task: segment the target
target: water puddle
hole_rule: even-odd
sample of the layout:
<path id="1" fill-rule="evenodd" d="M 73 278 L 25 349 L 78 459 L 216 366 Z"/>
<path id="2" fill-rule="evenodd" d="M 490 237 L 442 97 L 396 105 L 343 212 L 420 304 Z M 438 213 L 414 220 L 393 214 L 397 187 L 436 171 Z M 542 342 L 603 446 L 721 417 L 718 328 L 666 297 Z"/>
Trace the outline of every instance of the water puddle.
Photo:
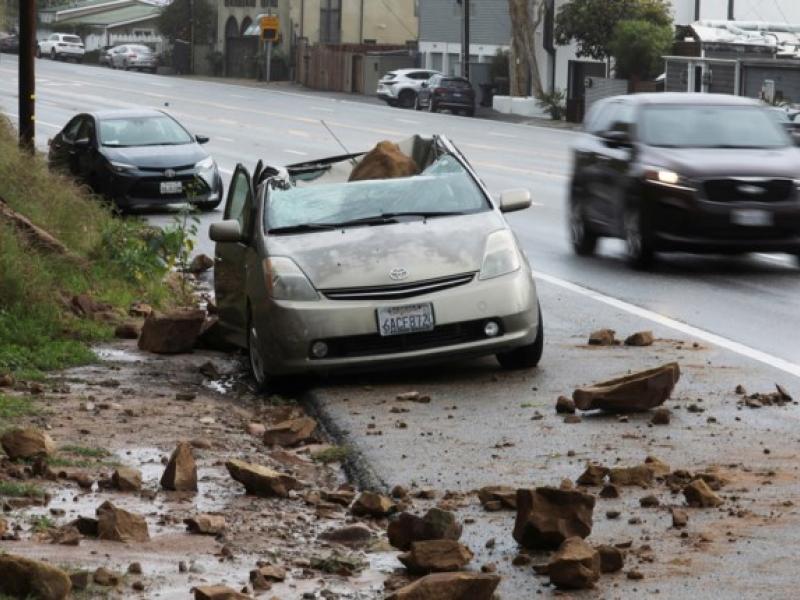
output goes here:
<path id="1" fill-rule="evenodd" d="M 110 362 L 133 363 L 145 361 L 147 357 L 141 352 L 105 346 L 92 347 L 93 352 L 103 361 Z"/>

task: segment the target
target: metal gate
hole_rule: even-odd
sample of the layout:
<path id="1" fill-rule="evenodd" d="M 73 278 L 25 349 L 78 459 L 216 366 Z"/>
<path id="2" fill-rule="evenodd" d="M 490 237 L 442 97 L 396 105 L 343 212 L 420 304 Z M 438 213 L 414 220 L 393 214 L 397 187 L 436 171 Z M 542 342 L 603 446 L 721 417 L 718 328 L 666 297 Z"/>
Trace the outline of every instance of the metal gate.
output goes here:
<path id="1" fill-rule="evenodd" d="M 225 60 L 226 68 L 225 72 L 228 77 L 243 78 L 255 78 L 258 76 L 259 54 L 259 38 L 256 36 L 248 36 L 244 37 L 230 37 L 226 39 L 226 53 Z"/>

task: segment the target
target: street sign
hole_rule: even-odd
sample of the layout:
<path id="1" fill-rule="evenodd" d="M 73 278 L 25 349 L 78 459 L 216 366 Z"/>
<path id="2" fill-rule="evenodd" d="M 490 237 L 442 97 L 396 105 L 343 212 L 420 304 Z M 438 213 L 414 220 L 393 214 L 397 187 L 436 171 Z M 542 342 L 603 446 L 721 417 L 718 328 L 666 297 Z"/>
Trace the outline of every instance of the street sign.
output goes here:
<path id="1" fill-rule="evenodd" d="M 278 16 L 268 15 L 262 15 L 259 19 L 259 24 L 261 31 L 261 36 L 262 40 L 267 41 L 278 42 L 280 35 L 280 21 Z"/>

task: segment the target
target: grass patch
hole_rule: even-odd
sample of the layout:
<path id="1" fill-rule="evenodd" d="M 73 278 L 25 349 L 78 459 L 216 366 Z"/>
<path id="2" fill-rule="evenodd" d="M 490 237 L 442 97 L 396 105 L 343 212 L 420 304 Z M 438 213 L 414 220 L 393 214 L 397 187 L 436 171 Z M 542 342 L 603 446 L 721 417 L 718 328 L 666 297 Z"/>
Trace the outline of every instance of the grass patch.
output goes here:
<path id="1" fill-rule="evenodd" d="M 12 481 L 0 481 L 0 496 L 13 497 L 40 498 L 45 497 L 45 491 L 35 484 Z"/>
<path id="2" fill-rule="evenodd" d="M 311 456 L 313 460 L 325 464 L 336 462 L 342 462 L 347 459 L 351 451 L 349 447 L 343 446 L 334 446 L 312 454 Z"/>
<path id="3" fill-rule="evenodd" d="M 5 420 L 33 414 L 37 411 L 28 397 L 16 396 L 11 396 L 0 394 L 0 420 Z"/>
<path id="4" fill-rule="evenodd" d="M 51 518 L 45 515 L 39 515 L 35 516 L 31 516 L 29 520 L 33 531 L 37 533 L 42 533 L 55 528 L 57 524 Z"/>
<path id="5" fill-rule="evenodd" d="M 66 445 L 58 449 L 62 452 L 79 456 L 91 458 L 100 459 L 110 456 L 110 452 L 104 449 L 75 445 Z"/>
<path id="6" fill-rule="evenodd" d="M 186 240 L 169 228 L 165 231 L 148 227 L 141 218 L 117 218 L 107 204 L 67 177 L 52 173 L 41 155 L 33 157 L 19 150 L 15 131 L 6 118 L 0 117 L 0 196 L 10 207 L 50 233 L 65 245 L 71 254 L 71 258 L 37 249 L 8 222 L 0 218 L 0 373 L 12 371 L 19 378 L 32 379 L 41 378 L 43 372 L 86 364 L 97 359 L 88 347 L 90 343 L 110 339 L 114 329 L 107 324 L 75 316 L 68 308 L 68 300 L 75 294 L 87 294 L 95 300 L 112 304 L 112 310 L 122 317 L 132 301 L 143 301 L 163 309 L 178 303 L 179 292 L 161 284 L 162 280 Z"/>

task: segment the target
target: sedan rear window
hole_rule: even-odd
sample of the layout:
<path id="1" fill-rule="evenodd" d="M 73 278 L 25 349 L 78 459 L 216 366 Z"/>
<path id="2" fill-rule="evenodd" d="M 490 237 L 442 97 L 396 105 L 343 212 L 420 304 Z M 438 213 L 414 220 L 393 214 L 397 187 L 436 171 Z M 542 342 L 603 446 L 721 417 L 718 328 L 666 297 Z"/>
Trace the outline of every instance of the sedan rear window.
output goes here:
<path id="1" fill-rule="evenodd" d="M 488 201 L 476 183 L 455 158 L 446 154 L 434 162 L 421 174 L 414 177 L 329 184 L 312 185 L 283 189 L 274 186 L 270 192 L 268 206 L 265 216 L 267 229 L 281 229 L 309 225 L 339 224 L 401 213 L 423 213 L 429 216 L 475 213 L 490 209 Z"/>
<path id="2" fill-rule="evenodd" d="M 467 81 L 459 79 L 443 79 L 441 82 L 441 86 L 453 89 L 471 89 L 471 84 Z"/>
<path id="3" fill-rule="evenodd" d="M 784 147 L 791 144 L 787 134 L 764 109 L 758 106 L 713 106 L 663 105 L 646 107 L 643 112 L 640 133 L 642 141 L 649 145 L 663 147 L 730 148 L 769 148 Z"/>
<path id="4" fill-rule="evenodd" d="M 62 38 L 64 42 L 73 43 L 81 43 L 81 39 L 79 37 L 70 35 L 66 35 Z"/>
<path id="5" fill-rule="evenodd" d="M 192 142 L 192 138 L 186 130 L 170 117 L 164 116 L 131 117 L 107 119 L 100 121 L 100 143 L 105 146 L 119 147 L 170 145 L 188 144 Z"/>

